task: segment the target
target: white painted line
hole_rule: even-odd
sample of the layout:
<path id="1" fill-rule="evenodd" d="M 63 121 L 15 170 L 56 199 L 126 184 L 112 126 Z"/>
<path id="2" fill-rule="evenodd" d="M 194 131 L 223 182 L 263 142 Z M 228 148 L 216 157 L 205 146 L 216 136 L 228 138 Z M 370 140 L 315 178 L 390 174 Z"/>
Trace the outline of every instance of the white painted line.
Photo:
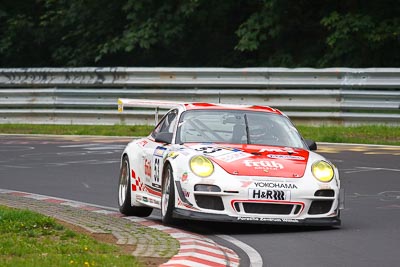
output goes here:
<path id="1" fill-rule="evenodd" d="M 118 208 L 110 207 L 84 202 L 67 199 L 58 197 L 44 195 L 31 193 L 20 191 L 4 189 L 0 189 L 0 193 L 13 193 L 11 192 L 20 193 L 24 193 L 29 195 L 23 197 L 31 197 L 31 199 L 33 195 L 37 197 L 37 198 L 50 199 L 54 199 L 61 200 L 67 202 L 71 202 L 78 203 L 99 208 L 108 210 L 120 212 Z"/>
<path id="2" fill-rule="evenodd" d="M 63 145 L 58 147 L 65 148 L 76 148 L 83 147 L 96 146 L 100 144 L 95 144 L 87 143 L 89 144 L 85 144 L 69 145 Z"/>
<path id="3" fill-rule="evenodd" d="M 155 229 L 162 231 L 165 230 L 169 230 L 170 228 L 170 227 L 163 225 L 159 224 L 161 225 L 153 225 L 148 227 Z"/>
<path id="4" fill-rule="evenodd" d="M 226 235 L 216 235 L 216 236 L 225 240 L 232 243 L 243 250 L 248 256 L 250 261 L 250 267 L 262 267 L 263 265 L 263 261 L 261 255 L 253 248 L 245 243 L 230 236 Z"/>
<path id="5" fill-rule="evenodd" d="M 59 204 L 61 205 L 68 206 L 76 208 L 80 208 L 85 206 L 87 206 L 83 203 L 72 201 L 68 202 L 64 202 Z"/>
<path id="6" fill-rule="evenodd" d="M 400 169 L 381 168 L 378 167 L 354 167 L 354 169 L 344 169 L 340 170 L 345 172 L 344 173 L 348 174 L 353 173 L 365 172 L 376 171 L 385 171 L 400 172 Z"/>
<path id="7" fill-rule="evenodd" d="M 385 168 L 381 168 L 377 167 L 379 168 L 374 167 L 376 168 L 370 167 L 357 167 L 357 168 L 369 170 L 380 170 L 389 171 L 400 172 L 400 169 L 395 169 Z"/>
<path id="8" fill-rule="evenodd" d="M 38 200 L 42 200 L 49 199 L 49 197 L 40 195 L 28 195 L 24 197 Z"/>
<path id="9" fill-rule="evenodd" d="M 0 189 L 0 193 L 11 193 L 16 191 L 5 189 Z"/>
<path id="10" fill-rule="evenodd" d="M 107 210 L 94 210 L 93 212 L 106 215 L 116 214 L 120 214 L 119 212 Z"/>
<path id="11" fill-rule="evenodd" d="M 140 223 L 141 222 L 145 222 L 149 220 L 143 218 L 137 217 L 129 216 L 127 217 L 123 217 L 124 219 L 134 222 Z"/>

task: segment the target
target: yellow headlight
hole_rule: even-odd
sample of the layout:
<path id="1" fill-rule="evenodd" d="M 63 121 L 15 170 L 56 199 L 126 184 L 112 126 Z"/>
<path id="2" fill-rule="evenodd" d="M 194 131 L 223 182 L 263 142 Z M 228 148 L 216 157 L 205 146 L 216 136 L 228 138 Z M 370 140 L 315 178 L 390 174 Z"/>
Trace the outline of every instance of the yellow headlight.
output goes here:
<path id="1" fill-rule="evenodd" d="M 332 166 L 328 163 L 324 161 L 316 161 L 312 166 L 312 172 L 315 178 L 322 182 L 329 182 L 333 179 L 334 175 L 334 171 Z"/>
<path id="2" fill-rule="evenodd" d="M 210 176 L 213 172 L 214 170 L 214 166 L 212 162 L 207 158 L 203 156 L 195 156 L 191 158 L 190 163 L 190 167 L 193 173 L 201 177 L 206 177 Z"/>

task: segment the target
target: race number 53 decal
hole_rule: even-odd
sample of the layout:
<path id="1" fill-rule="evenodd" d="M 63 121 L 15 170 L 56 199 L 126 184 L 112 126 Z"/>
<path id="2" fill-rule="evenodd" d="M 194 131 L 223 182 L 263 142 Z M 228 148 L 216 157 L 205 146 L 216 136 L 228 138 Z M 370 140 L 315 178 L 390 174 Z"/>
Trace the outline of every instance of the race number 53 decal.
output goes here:
<path id="1" fill-rule="evenodd" d="M 160 158 L 156 157 L 154 161 L 154 173 L 153 171 L 154 175 L 153 178 L 155 183 L 159 184 L 160 182 Z"/>
<path id="2" fill-rule="evenodd" d="M 160 176 L 161 178 L 162 165 L 164 154 L 165 154 L 167 149 L 163 147 L 159 146 L 155 149 L 155 150 L 153 154 L 153 186 L 155 186 L 160 185 L 161 181 Z"/>

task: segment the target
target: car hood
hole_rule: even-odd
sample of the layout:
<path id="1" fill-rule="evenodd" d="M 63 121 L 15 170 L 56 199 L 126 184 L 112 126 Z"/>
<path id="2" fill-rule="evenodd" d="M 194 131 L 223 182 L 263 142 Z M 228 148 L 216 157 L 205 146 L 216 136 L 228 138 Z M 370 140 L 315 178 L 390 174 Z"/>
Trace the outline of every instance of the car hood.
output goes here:
<path id="1" fill-rule="evenodd" d="M 209 158 L 227 172 L 233 175 L 248 176 L 284 177 L 287 178 L 300 178 L 304 176 L 309 156 L 309 151 L 304 149 L 274 146 L 238 144 L 233 145 L 231 144 L 185 144 L 190 148 L 195 150 Z"/>

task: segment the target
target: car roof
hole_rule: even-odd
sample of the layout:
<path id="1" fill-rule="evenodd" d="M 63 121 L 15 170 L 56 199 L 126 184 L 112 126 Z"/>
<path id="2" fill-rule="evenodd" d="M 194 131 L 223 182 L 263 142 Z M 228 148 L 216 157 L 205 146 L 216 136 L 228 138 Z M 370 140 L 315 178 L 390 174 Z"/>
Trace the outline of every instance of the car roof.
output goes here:
<path id="1" fill-rule="evenodd" d="M 241 105 L 223 104 L 219 104 L 200 102 L 196 102 L 194 103 L 185 103 L 184 106 L 186 110 L 232 110 L 253 111 L 258 111 L 272 113 L 282 115 L 282 112 L 279 110 L 268 106 L 252 105 Z"/>

